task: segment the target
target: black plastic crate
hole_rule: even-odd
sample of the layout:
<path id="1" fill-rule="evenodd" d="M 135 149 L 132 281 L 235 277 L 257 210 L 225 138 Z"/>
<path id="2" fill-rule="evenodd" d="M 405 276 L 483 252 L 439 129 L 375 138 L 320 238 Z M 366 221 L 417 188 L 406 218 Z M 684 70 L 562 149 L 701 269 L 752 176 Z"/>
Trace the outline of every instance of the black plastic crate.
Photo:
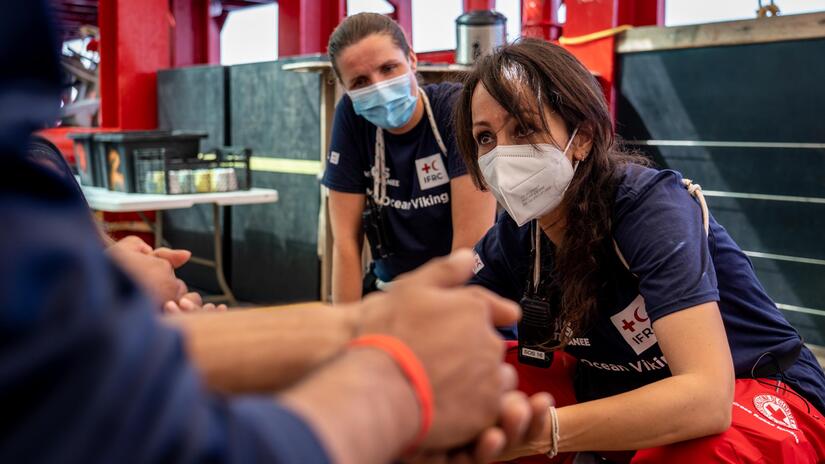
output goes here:
<path id="1" fill-rule="evenodd" d="M 250 161 L 252 153 L 250 148 L 235 146 L 226 146 L 224 147 L 216 148 L 215 151 L 217 158 L 216 162 L 218 167 L 234 169 L 237 180 L 237 190 L 249 190 L 252 185 L 252 172 L 250 166 Z"/>
<path id="2" fill-rule="evenodd" d="M 129 132 L 119 132 L 99 133 L 94 135 L 93 139 L 100 167 L 101 186 L 114 191 L 137 193 L 145 192 L 145 188 L 141 185 L 144 181 L 136 176 L 135 159 L 159 159 L 198 160 L 199 143 L 202 138 L 206 137 L 206 133 L 178 131 L 131 131 Z"/>
<path id="3" fill-rule="evenodd" d="M 135 152 L 134 171 L 137 192 L 159 194 L 181 194 L 219 192 L 247 190 L 251 187 L 251 171 L 249 165 L 251 150 L 241 147 L 221 147 L 210 153 L 201 153 L 194 157 L 180 157 L 170 152 Z"/>

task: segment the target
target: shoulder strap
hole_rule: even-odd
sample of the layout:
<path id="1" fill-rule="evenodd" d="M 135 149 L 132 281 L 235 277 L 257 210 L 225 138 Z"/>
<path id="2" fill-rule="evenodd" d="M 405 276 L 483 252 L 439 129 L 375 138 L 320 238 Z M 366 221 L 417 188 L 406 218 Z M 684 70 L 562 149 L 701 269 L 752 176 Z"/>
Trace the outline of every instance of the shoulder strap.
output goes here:
<path id="1" fill-rule="evenodd" d="M 703 225 L 706 237 L 709 235 L 709 213 L 707 205 L 700 186 L 699 184 L 695 184 L 689 179 L 682 179 L 682 183 L 690 195 L 697 199 L 701 207 L 702 213 Z M 613 243 L 617 256 L 628 271 L 630 270 L 629 264 L 621 252 L 615 238 L 613 238 Z"/>
<path id="2" fill-rule="evenodd" d="M 446 146 L 443 141 L 439 130 L 437 126 L 436 121 L 434 117 L 434 113 L 431 107 L 430 102 L 425 90 L 421 86 L 418 89 L 424 104 L 427 115 L 433 132 L 437 143 L 444 154 L 445 157 L 448 157 L 448 154 Z"/>
<path id="3" fill-rule="evenodd" d="M 385 170 L 385 146 L 384 142 L 383 131 L 380 127 L 376 127 L 375 159 L 371 170 L 371 174 L 373 178 L 373 191 L 372 195 L 375 202 L 381 207 L 386 197 L 386 192 L 387 176 Z M 443 153 L 445 157 L 448 157 L 448 152 L 436 123 L 429 99 L 425 91 L 422 87 L 418 87 L 419 93 L 423 101 L 426 113 L 436 141 Z"/>

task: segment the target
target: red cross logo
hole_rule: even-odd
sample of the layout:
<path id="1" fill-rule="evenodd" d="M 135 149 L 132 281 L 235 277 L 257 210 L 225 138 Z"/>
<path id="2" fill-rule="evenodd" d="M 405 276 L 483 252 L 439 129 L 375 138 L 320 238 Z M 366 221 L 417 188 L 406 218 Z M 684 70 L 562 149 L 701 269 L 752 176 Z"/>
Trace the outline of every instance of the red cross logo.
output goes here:
<path id="1" fill-rule="evenodd" d="M 763 416 L 782 426 L 792 429 L 797 429 L 797 423 L 789 406 L 781 399 L 772 395 L 756 395 L 753 401 L 756 408 Z"/>
<path id="2" fill-rule="evenodd" d="M 431 169 L 431 168 L 426 162 L 422 168 L 426 175 Z"/>
<path id="3" fill-rule="evenodd" d="M 779 421 L 785 422 L 787 416 L 782 409 L 772 404 L 767 404 L 765 407 L 773 418 Z"/>
<path id="4" fill-rule="evenodd" d="M 630 330 L 631 332 L 635 332 L 635 330 L 634 326 L 636 322 L 634 321 L 628 321 L 624 319 L 622 319 L 623 325 L 622 329 L 625 330 Z"/>

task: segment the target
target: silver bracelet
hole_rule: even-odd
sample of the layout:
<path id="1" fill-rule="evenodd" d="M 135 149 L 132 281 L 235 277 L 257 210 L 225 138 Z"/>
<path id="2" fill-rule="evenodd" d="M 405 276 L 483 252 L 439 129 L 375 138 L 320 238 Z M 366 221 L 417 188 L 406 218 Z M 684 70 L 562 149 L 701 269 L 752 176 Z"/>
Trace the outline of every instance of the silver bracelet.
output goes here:
<path id="1" fill-rule="evenodd" d="M 556 408 L 550 405 L 549 410 L 551 421 L 552 432 L 551 433 L 551 445 L 550 450 L 545 454 L 550 458 L 554 458 L 558 454 L 559 434 L 558 420 Z"/>

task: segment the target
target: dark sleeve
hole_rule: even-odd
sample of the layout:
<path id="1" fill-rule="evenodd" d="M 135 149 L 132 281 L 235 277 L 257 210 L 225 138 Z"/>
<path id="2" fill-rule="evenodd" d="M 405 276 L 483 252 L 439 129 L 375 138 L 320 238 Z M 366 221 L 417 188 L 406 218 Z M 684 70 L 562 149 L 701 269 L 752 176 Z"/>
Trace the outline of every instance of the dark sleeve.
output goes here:
<path id="1" fill-rule="evenodd" d="M 332 190 L 349 193 L 366 193 L 367 179 L 364 175 L 364 171 L 369 170 L 368 160 L 366 149 L 359 141 L 363 135 L 364 125 L 357 123 L 351 100 L 345 95 L 337 105 L 334 118 L 330 146 L 330 151 L 327 156 L 327 162 L 321 183 Z"/>
<path id="2" fill-rule="evenodd" d="M 474 275 L 468 283 L 472 285 L 479 285 L 486 288 L 503 297 L 515 301 L 519 301 L 522 295 L 527 271 L 521 263 L 523 255 L 522 244 L 515 224 L 509 218 L 505 211 L 499 215 L 497 222 L 474 247 L 475 257 Z"/>
<path id="3" fill-rule="evenodd" d="M 673 171 L 660 171 L 645 170 L 639 174 L 644 180 L 636 182 L 632 188 L 624 192 L 620 188 L 616 203 L 614 237 L 631 270 L 639 279 L 640 294 L 644 297 L 647 311 L 652 321 L 677 311 L 707 302 L 719 300 L 716 277 L 706 235 L 704 231 L 700 206 L 681 184 L 681 176 Z"/>
<path id="4" fill-rule="evenodd" d="M 208 392 L 186 356 L 180 334 L 159 322 L 150 302 L 121 271 L 105 258 L 86 209 L 76 201 L 73 207 L 54 207 L 59 203 L 0 193 L 0 214 L 7 224 L 0 229 L 0 374 L 0 462 L 63 463 L 165 462 L 186 463 L 270 462 L 283 463 L 327 462 L 327 457 L 314 433 L 299 419 L 267 398 L 224 398 Z"/>
<path id="5" fill-rule="evenodd" d="M 467 168 L 458 150 L 455 134 L 454 114 L 454 110 L 462 85 L 455 83 L 441 83 L 434 88 L 432 100 L 433 110 L 435 114 L 436 122 L 447 150 L 448 166 L 448 173 L 451 179 L 459 177 L 467 174 Z"/>

